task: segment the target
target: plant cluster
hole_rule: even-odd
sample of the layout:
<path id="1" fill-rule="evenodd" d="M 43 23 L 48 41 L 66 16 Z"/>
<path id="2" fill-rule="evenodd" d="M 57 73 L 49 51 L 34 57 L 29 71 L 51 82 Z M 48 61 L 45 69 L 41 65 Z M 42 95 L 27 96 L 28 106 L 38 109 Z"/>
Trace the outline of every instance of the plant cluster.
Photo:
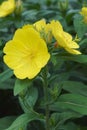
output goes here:
<path id="1" fill-rule="evenodd" d="M 2 107 L 1 111 L 5 106 L 5 110 L 0 119 L 0 130 L 87 130 L 86 120 L 87 116 L 87 67 L 87 49 L 86 51 L 87 43 L 87 8 L 86 1 L 78 0 L 43 0 L 39 1 L 29 0 L 21 1 L 23 0 L 10 0 L 4 1 L 0 0 L 0 5 L 0 54 L 0 92 L 1 94 L 0 103 Z M 11 102 L 11 104 L 17 104 L 9 106 L 9 112 L 6 112 L 8 108 L 8 101 L 9 99 Z M 7 104 L 4 106 L 4 102 Z M 5 98 L 5 95 L 8 99 Z"/>

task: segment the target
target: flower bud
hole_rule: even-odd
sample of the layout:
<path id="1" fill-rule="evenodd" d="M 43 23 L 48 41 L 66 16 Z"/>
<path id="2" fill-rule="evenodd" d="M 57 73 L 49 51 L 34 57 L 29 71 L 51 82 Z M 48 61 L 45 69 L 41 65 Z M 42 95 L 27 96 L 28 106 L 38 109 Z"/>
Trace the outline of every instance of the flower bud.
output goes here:
<path id="1" fill-rule="evenodd" d="M 58 6 L 61 12 L 62 11 L 63 12 L 67 10 L 68 6 L 68 0 L 63 0 L 58 2 Z"/>
<path id="2" fill-rule="evenodd" d="M 22 2 L 23 1 L 19 0 L 16 2 L 16 7 L 15 14 L 17 15 L 21 15 L 22 9 L 23 9 Z"/>

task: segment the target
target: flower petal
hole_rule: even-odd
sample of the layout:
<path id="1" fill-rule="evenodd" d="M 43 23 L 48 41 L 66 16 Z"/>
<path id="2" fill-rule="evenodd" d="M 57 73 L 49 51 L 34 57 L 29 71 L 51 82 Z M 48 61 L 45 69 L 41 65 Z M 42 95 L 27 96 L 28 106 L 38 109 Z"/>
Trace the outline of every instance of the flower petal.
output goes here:
<path id="1" fill-rule="evenodd" d="M 15 8 L 15 0 L 8 0 L 4 2 L 0 5 L 0 17 L 4 17 L 13 12 Z"/>
<path id="2" fill-rule="evenodd" d="M 81 52 L 77 50 L 70 48 L 65 48 L 65 50 L 72 54 L 79 55 L 77 54 L 81 54 Z"/>
<path id="3" fill-rule="evenodd" d="M 4 50 L 3 50 L 6 55 L 4 56 L 4 60 L 7 65 L 12 69 L 14 70 L 14 74 L 19 78 L 21 79 L 28 78 L 34 78 L 47 63 L 50 57 L 50 53 L 49 55 L 48 51 L 45 41 L 42 39 L 41 38 L 39 33 L 35 30 L 33 29 L 35 28 L 21 28 L 23 29 L 18 29 L 15 33 L 14 38 L 13 36 L 13 40 L 11 40 L 5 45 Z"/>
<path id="4" fill-rule="evenodd" d="M 37 31 L 41 31 L 46 25 L 46 23 L 45 19 L 41 19 L 43 20 L 38 20 L 40 21 L 36 22 L 33 24 Z"/>

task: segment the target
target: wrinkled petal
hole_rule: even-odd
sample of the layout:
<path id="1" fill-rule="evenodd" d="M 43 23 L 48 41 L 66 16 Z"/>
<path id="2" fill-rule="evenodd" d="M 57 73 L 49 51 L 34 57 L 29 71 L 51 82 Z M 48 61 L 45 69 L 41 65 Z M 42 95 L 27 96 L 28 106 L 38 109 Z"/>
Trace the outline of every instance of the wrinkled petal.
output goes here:
<path id="1" fill-rule="evenodd" d="M 79 46 L 76 42 L 72 40 L 72 36 L 68 33 L 64 31 L 63 30 L 62 26 L 59 21 L 53 21 L 55 20 L 51 21 L 52 28 L 52 32 L 54 37 L 57 41 L 58 46 L 62 47 L 67 51 L 72 54 L 80 54 L 82 53 L 77 50 L 74 50 L 80 47 Z"/>

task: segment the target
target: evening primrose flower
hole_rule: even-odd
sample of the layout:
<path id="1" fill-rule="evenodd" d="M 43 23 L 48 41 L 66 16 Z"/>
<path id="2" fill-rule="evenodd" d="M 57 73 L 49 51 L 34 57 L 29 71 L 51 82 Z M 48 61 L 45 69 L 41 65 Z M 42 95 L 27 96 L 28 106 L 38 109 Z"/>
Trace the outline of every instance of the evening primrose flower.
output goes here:
<path id="1" fill-rule="evenodd" d="M 17 30 L 15 33 L 15 34 L 12 40 L 8 41 L 5 46 L 4 49 L 5 56 L 4 57 L 4 61 L 8 66 L 9 67 L 12 69 L 13 69 L 14 73 L 15 74 L 17 78 L 22 79 L 28 78 L 30 79 L 34 78 L 47 63 L 50 57 L 50 53 L 49 55 L 48 51 L 45 41 L 41 38 L 39 33 L 33 28 L 29 26 L 28 25 L 28 29 L 27 26 L 26 26 L 22 28 Z"/>
<path id="2" fill-rule="evenodd" d="M 80 54 L 82 53 L 77 50 L 75 50 L 79 48 L 79 46 L 76 42 L 72 40 L 72 36 L 68 33 L 64 31 L 63 30 L 62 26 L 59 21 L 53 21 L 55 20 L 51 21 L 52 32 L 54 37 L 57 41 L 58 46 L 62 47 L 67 51 L 72 54 Z"/>
<path id="3" fill-rule="evenodd" d="M 14 11 L 15 7 L 15 0 L 6 0 L 8 1 L 4 1 L 0 6 L 0 17 L 4 17 L 10 14 Z"/>
<path id="4" fill-rule="evenodd" d="M 87 23 L 87 7 L 83 7 L 81 10 L 80 14 L 84 17 L 84 22 Z"/>

